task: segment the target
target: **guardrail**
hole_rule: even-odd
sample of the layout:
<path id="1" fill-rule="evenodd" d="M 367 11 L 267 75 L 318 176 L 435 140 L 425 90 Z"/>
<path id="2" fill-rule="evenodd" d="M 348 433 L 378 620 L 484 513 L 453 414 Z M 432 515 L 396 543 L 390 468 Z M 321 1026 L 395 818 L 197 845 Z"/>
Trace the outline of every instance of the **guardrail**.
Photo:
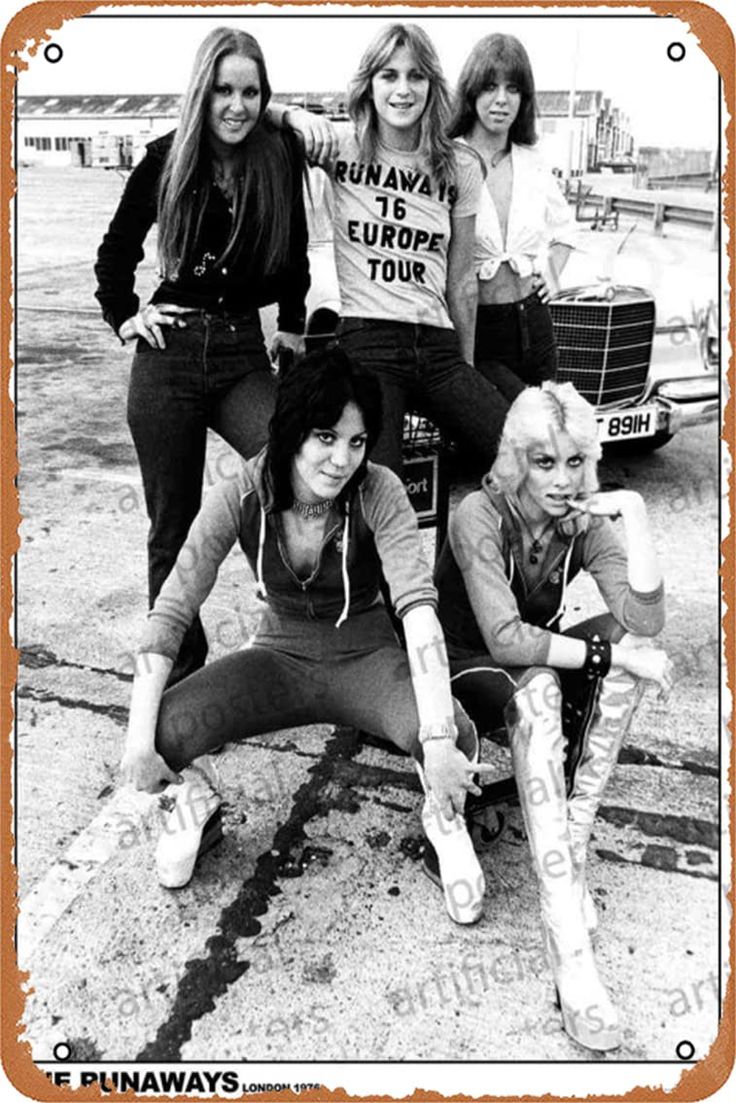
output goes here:
<path id="1" fill-rule="evenodd" d="M 593 223 L 594 229 L 608 225 L 617 227 L 620 214 L 650 219 L 655 234 L 661 234 L 665 225 L 669 223 L 699 227 L 715 232 L 717 225 L 716 212 L 712 207 L 660 198 L 655 194 L 649 199 L 640 194 L 598 194 L 593 192 L 592 187 L 577 181 L 577 187 L 573 189 L 568 188 L 567 198 L 575 207 L 576 221 Z M 593 208 L 593 214 L 588 213 L 587 208 Z"/>
<path id="2" fill-rule="evenodd" d="M 646 177 L 646 187 L 653 190 L 657 189 L 698 188 L 706 193 L 717 186 L 717 181 L 712 172 L 703 170 L 698 172 L 665 174 Z"/>

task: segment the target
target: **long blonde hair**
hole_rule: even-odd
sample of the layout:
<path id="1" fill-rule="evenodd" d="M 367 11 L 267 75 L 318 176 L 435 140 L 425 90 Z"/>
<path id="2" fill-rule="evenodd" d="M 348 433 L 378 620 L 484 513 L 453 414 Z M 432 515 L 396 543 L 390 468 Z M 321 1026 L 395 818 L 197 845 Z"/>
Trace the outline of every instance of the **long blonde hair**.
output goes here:
<path id="1" fill-rule="evenodd" d="M 349 87 L 348 112 L 354 124 L 361 155 L 367 160 L 375 159 L 378 142 L 378 123 L 372 97 L 372 80 L 376 73 L 386 66 L 396 50 L 406 45 L 413 55 L 418 69 L 429 82 L 428 100 L 420 121 L 420 137 L 418 153 L 428 164 L 436 182 L 450 186 L 455 183 L 456 175 L 454 143 L 448 138 L 446 133 L 450 110 L 450 101 L 448 89 L 435 48 L 426 32 L 417 25 L 409 23 L 394 23 L 382 29 L 365 51 Z"/>
<path id="2" fill-rule="evenodd" d="M 212 157 L 208 142 L 207 115 L 218 64 L 227 55 L 234 54 L 252 60 L 257 67 L 261 92 L 260 115 L 256 125 L 237 149 L 236 180 L 230 236 L 217 264 L 238 254 L 242 244 L 246 213 L 252 233 L 253 252 L 262 264 L 264 275 L 272 274 L 282 265 L 288 253 L 290 235 L 294 169 L 286 138 L 273 129 L 264 117 L 271 94 L 264 58 L 256 39 L 244 32 L 222 26 L 211 31 L 201 43 L 196 55 L 191 78 L 182 103 L 180 120 L 162 172 L 158 198 L 159 258 L 163 276 L 174 279 L 197 239 L 212 183 L 210 167 Z"/>

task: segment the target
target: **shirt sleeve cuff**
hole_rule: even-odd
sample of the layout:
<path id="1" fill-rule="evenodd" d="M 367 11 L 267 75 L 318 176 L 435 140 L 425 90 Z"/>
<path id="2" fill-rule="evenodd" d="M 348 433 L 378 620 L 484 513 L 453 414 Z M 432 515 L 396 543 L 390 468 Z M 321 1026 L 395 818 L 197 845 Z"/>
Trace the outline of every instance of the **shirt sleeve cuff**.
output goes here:
<path id="1" fill-rule="evenodd" d="M 664 583 L 662 581 L 653 591 L 639 591 L 630 586 L 631 595 L 640 603 L 649 605 L 658 603 L 664 598 Z"/>
<path id="2" fill-rule="evenodd" d="M 397 615 L 401 621 L 412 609 L 423 606 L 430 606 L 436 613 L 438 609 L 438 599 L 427 596 L 423 596 L 409 601 L 408 603 L 399 610 L 395 610 Z"/>
<path id="3" fill-rule="evenodd" d="M 173 643 L 163 642 L 159 639 L 145 632 L 142 642 L 136 650 L 136 654 L 139 655 L 148 653 L 159 654 L 172 660 L 176 661 L 180 648 L 180 643 Z"/>
<path id="4" fill-rule="evenodd" d="M 134 316 L 138 310 L 140 301 L 136 299 L 135 303 L 132 303 L 129 309 L 122 311 L 110 308 L 103 311 L 103 319 L 113 330 L 121 344 L 126 344 L 125 340 L 119 336 L 119 330 L 123 323 L 130 317 Z"/>

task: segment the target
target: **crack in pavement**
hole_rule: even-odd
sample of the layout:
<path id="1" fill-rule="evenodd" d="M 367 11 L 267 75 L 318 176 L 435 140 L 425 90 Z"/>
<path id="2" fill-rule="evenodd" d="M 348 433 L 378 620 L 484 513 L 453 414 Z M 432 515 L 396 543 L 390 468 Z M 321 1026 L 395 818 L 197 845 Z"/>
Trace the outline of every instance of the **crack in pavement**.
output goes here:
<path id="1" fill-rule="evenodd" d="M 720 777 L 719 766 L 700 763 L 690 760 L 664 760 L 655 754 L 637 746 L 625 744 L 622 748 L 617 761 L 621 764 L 661 767 L 667 769 L 682 770 L 699 775 L 711 776 L 716 778 Z"/>
<path id="2" fill-rule="evenodd" d="M 663 759 L 654 753 L 633 745 L 624 745 L 620 752 L 617 762 L 622 765 L 635 765 L 683 771 L 699 776 L 707 776 L 720 779 L 720 767 L 685 759 L 680 761 Z M 117 722 L 127 722 L 127 709 L 116 705 L 105 706 L 77 698 L 64 697 L 30 687 L 18 687 L 18 696 L 44 702 L 56 702 L 64 707 L 85 709 L 108 715 Z M 25 651 L 21 653 L 21 664 L 36 669 L 53 665 L 70 667 L 96 673 L 109 674 L 123 681 L 132 682 L 132 675 L 105 668 L 98 668 L 77 663 L 57 660 L 42 648 L 34 649 L 30 662 L 25 659 Z M 310 757 L 309 752 L 300 751 L 296 746 L 269 744 L 268 748 L 261 744 L 252 744 L 277 751 L 292 751 L 299 756 Z M 377 746 L 381 745 L 377 738 L 367 737 L 364 741 L 366 745 Z M 384 744 L 381 748 L 391 753 L 393 749 Z"/>
<path id="3" fill-rule="evenodd" d="M 666 769 L 681 770 L 698 775 L 704 775 L 720 778 L 720 769 L 718 764 L 701 763 L 691 760 L 663 759 L 658 755 L 642 747 L 626 742 L 621 749 L 617 761 L 620 765 L 637 765 L 649 767 L 660 767 Z M 497 729 L 483 733 L 483 737 L 497 745 L 507 749 L 507 738 L 504 729 Z"/>
<path id="4" fill-rule="evenodd" d="M 191 1037 L 193 1024 L 215 1008 L 215 1001 L 250 969 L 250 961 L 238 958 L 236 944 L 238 939 L 259 934 L 263 930 L 257 917 L 267 913 L 271 897 L 280 893 L 279 880 L 302 875 L 306 839 L 305 824 L 334 810 L 356 813 L 363 802 L 345 788 L 345 782 L 354 776 L 357 765 L 353 761 L 361 746 L 357 732 L 347 729 L 336 729 L 327 741 L 323 755 L 308 771 L 310 778 L 295 792 L 289 817 L 275 832 L 272 847 L 257 858 L 254 874 L 243 883 L 235 899 L 222 911 L 217 923 L 218 932 L 206 941 L 206 957 L 191 959 L 186 963 L 184 976 L 180 980 L 168 1020 L 159 1027 L 155 1039 L 144 1047 L 134 1060 L 164 1062 L 179 1060 L 182 1047 Z M 385 775 L 377 768 L 360 784 L 373 786 L 385 781 Z M 329 854 L 323 854 L 322 859 L 329 862 Z"/>
<path id="5" fill-rule="evenodd" d="M 31 700 L 40 703 L 55 703 L 65 708 L 80 709 L 107 716 L 122 727 L 127 724 L 129 709 L 123 706 L 112 704 L 100 704 L 76 698 L 67 697 L 44 690 L 34 689 L 27 687 L 18 687 L 17 692 L 18 697 Z"/>
<path id="6" fill-rule="evenodd" d="M 49 649 L 41 645 L 33 644 L 21 648 L 19 658 L 19 665 L 33 669 L 41 669 L 51 666 L 72 668 L 93 673 L 108 674 L 122 681 L 132 682 L 133 674 L 115 670 L 114 668 L 102 668 L 59 658 Z"/>
<path id="7" fill-rule="evenodd" d="M 599 817 L 617 826 L 627 826 L 632 825 L 648 836 L 664 836 L 681 843 L 701 845 L 718 852 L 720 846 L 718 825 L 692 816 L 679 816 L 619 806 L 601 806 L 598 811 Z"/>
<path id="8" fill-rule="evenodd" d="M 599 810 L 599 817 L 618 826 L 633 826 L 645 835 L 672 838 L 675 842 L 705 846 L 717 852 L 720 847 L 720 834 L 718 825 L 694 816 L 682 816 L 622 806 L 603 806 Z M 374 789 L 384 785 L 409 792 L 421 792 L 420 782 L 413 772 L 403 771 L 347 760 L 337 760 L 333 765 L 332 777 L 342 786 Z M 81 708 L 107 717 L 120 726 L 127 725 L 128 708 L 112 704 L 106 705 L 63 696 L 46 691 L 23 687 L 18 690 L 18 696 L 42 703 L 54 703 L 66 708 Z M 298 750 L 295 744 L 265 744 L 249 739 L 248 745 L 317 760 L 322 756 Z M 352 732 L 359 750 L 365 745 L 376 746 L 376 740 L 363 738 L 360 732 Z M 659 760 L 655 763 L 638 760 L 638 765 L 656 765 L 669 768 Z M 619 763 L 624 761 L 623 753 L 619 758 Z"/>
<path id="9" fill-rule="evenodd" d="M 275 831 L 272 847 L 258 857 L 253 875 L 243 883 L 235 899 L 222 912 L 217 922 L 218 933 L 206 940 L 206 956 L 188 960 L 167 1020 L 158 1029 L 155 1038 L 143 1048 L 134 1060 L 166 1062 L 180 1059 L 182 1047 L 191 1039 L 193 1024 L 216 1009 L 216 1002 L 251 966 L 250 960 L 238 958 L 236 944 L 239 938 L 256 936 L 263 930 L 258 918 L 268 913 L 270 898 L 280 893 L 279 881 L 302 875 L 307 864 L 305 824 L 334 810 L 356 813 L 366 799 L 356 794 L 355 788 L 377 789 L 386 785 L 412 791 L 420 789 L 414 774 L 381 767 L 368 767 L 355 761 L 363 743 L 355 730 L 336 729 L 325 745 L 324 755 L 308 771 L 310 777 L 295 793 L 289 818 Z M 659 816 L 610 806 L 606 817 L 615 822 L 640 822 L 652 831 L 664 824 L 677 831 L 682 841 L 703 841 L 704 820 L 687 824 L 684 817 Z M 676 851 L 672 848 L 648 844 L 637 863 L 610 850 L 598 850 L 599 857 L 611 861 L 649 866 L 700 878 L 715 879 L 710 873 L 678 868 Z M 330 861 L 331 852 L 321 849 L 317 855 L 325 864 Z"/>
<path id="10" fill-rule="evenodd" d="M 311 820 L 328 815 L 331 810 L 357 813 L 368 799 L 408 813 L 412 808 L 377 797 L 376 791 L 388 787 L 418 794 L 420 787 L 413 771 L 363 764 L 355 761 L 365 744 L 357 731 L 337 728 L 327 739 L 323 755 L 308 769 L 308 778 L 294 794 L 291 810 L 285 822 L 276 828 L 271 848 L 258 855 L 253 875 L 242 883 L 234 900 L 222 909 L 213 934 L 205 941 L 205 956 L 187 960 L 167 1020 L 159 1026 L 155 1038 L 142 1049 L 135 1061 L 179 1061 L 182 1047 L 191 1039 L 193 1024 L 216 1009 L 217 1000 L 251 968 L 252 961 L 237 954 L 237 940 L 263 933 L 258 917 L 268 913 L 271 897 L 281 893 L 279 882 L 301 876 L 312 860 L 328 864 L 333 851 L 308 844 L 305 827 Z M 679 842 L 712 846 L 716 836 L 707 821 L 606 805 L 600 810 L 601 818 L 618 825 L 633 825 L 648 835 L 661 835 L 667 830 Z M 681 867 L 677 849 L 659 844 L 647 844 L 639 858 L 629 858 L 613 850 L 597 849 L 600 859 L 623 864 L 634 864 L 716 881 L 711 872 Z M 690 866 L 708 863 L 706 854 L 690 851 L 683 856 Z M 418 858 L 402 844 L 401 850 L 410 857 Z M 373 790 L 370 797 L 355 790 Z M 101 712 L 110 707 L 98 706 Z"/>
<path id="11" fill-rule="evenodd" d="M 321 752 L 312 752 L 301 750 L 296 743 L 290 740 L 285 743 L 263 743 L 254 738 L 247 739 L 247 746 L 269 751 L 275 751 L 279 753 L 293 753 L 296 757 L 314 759 L 321 757 Z"/>
<path id="12" fill-rule="evenodd" d="M 640 857 L 636 858 L 625 857 L 617 852 L 604 848 L 596 848 L 595 853 L 600 859 L 616 864 L 637 865 L 658 870 L 669 873 L 675 873 L 699 879 L 706 879 L 717 883 L 720 879 L 717 873 L 704 872 L 680 867 L 677 863 L 677 853 L 674 848 L 651 844 L 646 846 Z"/>

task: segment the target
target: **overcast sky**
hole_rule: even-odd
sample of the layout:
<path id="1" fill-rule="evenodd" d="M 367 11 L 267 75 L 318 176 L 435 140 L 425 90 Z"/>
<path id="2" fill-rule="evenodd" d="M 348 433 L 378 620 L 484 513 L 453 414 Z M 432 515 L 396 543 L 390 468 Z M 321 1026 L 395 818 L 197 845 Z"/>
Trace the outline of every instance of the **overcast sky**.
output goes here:
<path id="1" fill-rule="evenodd" d="M 134 7 L 126 18 L 118 8 L 109 16 L 93 15 L 67 21 L 51 38 L 64 51 L 61 60 L 52 64 L 40 49 L 19 78 L 19 94 L 182 92 L 186 84 L 197 44 L 211 28 L 224 23 L 241 27 L 256 35 L 264 51 L 271 82 L 275 91 L 331 91 L 345 88 L 362 52 L 379 27 L 404 15 L 426 27 L 436 45 L 448 78 L 453 83 L 472 44 L 483 35 L 497 30 L 517 35 L 529 50 L 538 89 L 568 88 L 575 72 L 577 90 L 600 89 L 630 116 L 636 144 L 715 148 L 717 137 L 718 74 L 682 21 L 671 17 L 588 15 L 544 15 L 520 8 L 518 14 L 490 10 L 485 16 L 460 8 L 453 14 L 427 15 L 432 9 L 356 12 L 356 8 L 333 6 L 281 9 L 264 4 L 255 9 L 205 9 L 206 16 L 171 7 L 152 9 L 144 16 Z M 675 62 L 667 56 L 672 43 L 685 46 L 685 58 Z"/>

